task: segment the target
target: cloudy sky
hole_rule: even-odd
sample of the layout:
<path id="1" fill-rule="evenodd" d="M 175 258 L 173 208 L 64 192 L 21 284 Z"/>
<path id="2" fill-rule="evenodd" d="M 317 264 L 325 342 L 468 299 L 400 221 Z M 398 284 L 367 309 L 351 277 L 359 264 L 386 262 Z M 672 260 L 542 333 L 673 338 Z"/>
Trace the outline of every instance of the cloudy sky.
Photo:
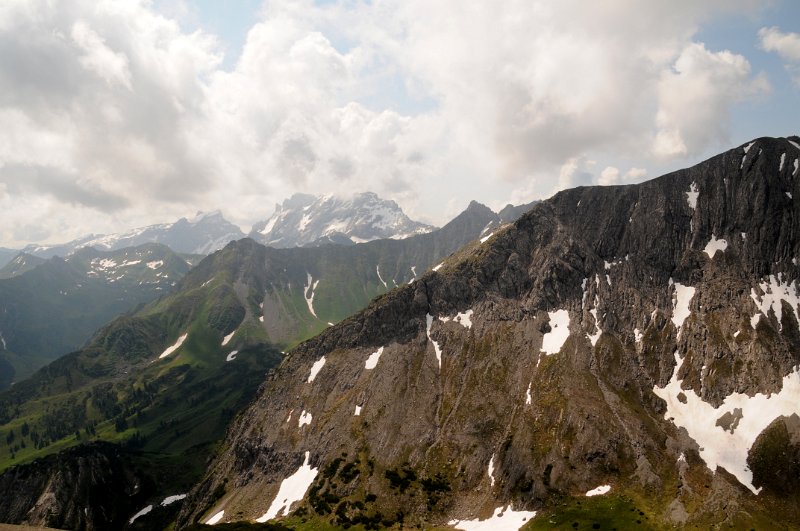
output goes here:
<path id="1" fill-rule="evenodd" d="M 247 231 L 253 222 L 270 216 L 274 204 L 295 192 L 334 193 L 370 190 L 397 201 L 413 218 L 441 225 L 475 199 L 495 208 L 549 196 L 559 189 L 576 185 L 638 182 L 693 163 L 758 136 L 786 136 L 800 132 L 800 3 L 790 0 L 673 0 L 669 2 L 572 0 L 480 2 L 415 0 L 332 1 L 292 0 L 3 0 L 0 4 L 0 246 L 19 248 L 29 242 L 60 242 L 88 233 L 107 233 L 218 209 Z"/>

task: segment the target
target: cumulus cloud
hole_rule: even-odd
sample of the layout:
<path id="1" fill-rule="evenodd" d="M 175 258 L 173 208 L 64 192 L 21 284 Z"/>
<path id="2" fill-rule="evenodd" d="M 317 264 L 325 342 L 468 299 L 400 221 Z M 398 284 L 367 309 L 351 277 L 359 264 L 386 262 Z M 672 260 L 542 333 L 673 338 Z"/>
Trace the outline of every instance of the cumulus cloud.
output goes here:
<path id="1" fill-rule="evenodd" d="M 764 27 L 759 30 L 758 34 L 761 48 L 766 51 L 775 52 L 785 61 L 785 67 L 792 77 L 795 84 L 800 87 L 800 34 L 791 32 L 786 34 L 776 27 Z"/>
<path id="2" fill-rule="evenodd" d="M 2 241 L 15 243 L 35 225 L 53 241 L 89 232 L 167 220 L 200 209 L 222 208 L 227 216 L 244 225 L 269 215 L 268 206 L 295 192 L 335 192 L 343 189 L 372 190 L 395 199 L 412 215 L 441 224 L 475 198 L 503 203 L 511 194 L 525 202 L 568 186 L 642 179 L 647 171 L 635 167 L 624 174 L 609 166 L 598 177 L 592 159 L 605 153 L 636 159 L 638 167 L 657 160 L 680 160 L 726 142 L 730 106 L 769 89 L 743 56 L 708 48 L 693 39 L 700 24 L 722 12 L 756 9 L 752 0 L 654 3 L 620 0 L 599 3 L 516 0 L 499 4 L 411 0 L 318 4 L 309 0 L 266 1 L 233 67 L 222 68 L 223 44 L 203 31 L 186 32 L 174 18 L 190 12 L 182 1 L 157 3 L 171 7 L 165 16 L 150 1 L 78 0 L 8 0 L 0 5 L 0 150 L 0 206 L 11 221 L 0 229 Z"/>

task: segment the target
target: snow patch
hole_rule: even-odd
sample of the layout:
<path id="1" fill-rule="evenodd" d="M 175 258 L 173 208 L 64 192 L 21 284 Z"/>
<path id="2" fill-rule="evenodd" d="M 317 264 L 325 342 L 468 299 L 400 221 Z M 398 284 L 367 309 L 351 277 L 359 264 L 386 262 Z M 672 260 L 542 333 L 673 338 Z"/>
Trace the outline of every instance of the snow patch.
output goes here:
<path id="1" fill-rule="evenodd" d="M 675 357 L 675 368 L 670 381 L 664 388 L 654 386 L 653 392 L 668 403 L 664 418 L 672 421 L 676 426 L 685 428 L 687 432 L 697 443 L 700 448 L 700 455 L 710 470 L 715 471 L 718 466 L 724 468 L 755 494 L 759 493 L 752 483 L 754 477 L 747 464 L 747 455 L 757 437 L 777 417 L 800 413 L 800 366 L 783 378 L 781 391 L 767 395 L 759 393 L 752 397 L 742 393 L 733 393 L 725 398 L 722 404 L 717 408 L 706 402 L 692 390 L 683 390 L 678 375 L 683 362 L 676 350 Z M 718 424 L 718 419 L 727 414 L 736 414 L 738 422 L 727 430 Z"/>
<path id="2" fill-rule="evenodd" d="M 490 486 L 494 486 L 495 482 L 494 473 L 494 456 L 493 454 L 488 465 L 488 470 L 487 470 L 490 481 Z"/>
<path id="3" fill-rule="evenodd" d="M 360 405 L 356 405 L 355 408 L 354 416 L 360 416 L 362 408 Z"/>
<path id="4" fill-rule="evenodd" d="M 431 269 L 434 271 L 438 271 L 444 264 L 444 262 L 442 262 L 436 266 Z"/>
<path id="5" fill-rule="evenodd" d="M 153 505 L 149 505 L 139 511 L 135 514 L 129 519 L 129 524 L 131 524 L 137 519 L 140 517 L 145 515 L 152 511 L 153 507 Z"/>
<path id="6" fill-rule="evenodd" d="M 224 510 L 221 510 L 208 519 L 205 523 L 207 525 L 214 525 L 220 522 L 222 519 L 224 515 Z"/>
<path id="7" fill-rule="evenodd" d="M 726 249 L 728 244 L 725 239 L 717 239 L 715 235 L 712 233 L 711 239 L 705 247 L 704 252 L 710 257 L 708 258 L 713 258 L 717 251 L 722 251 L 723 253 Z"/>
<path id="8" fill-rule="evenodd" d="M 779 172 L 783 170 L 784 164 L 785 166 L 786 153 L 782 153 L 781 155 L 779 168 Z"/>
<path id="9" fill-rule="evenodd" d="M 800 144 L 791 140 L 789 140 L 787 139 L 789 143 L 799 150 L 800 150 Z"/>
<path id="10" fill-rule="evenodd" d="M 238 350 L 233 350 L 228 354 L 226 358 L 226 362 L 228 362 L 232 361 L 236 359 L 236 355 L 238 354 Z"/>
<path id="11" fill-rule="evenodd" d="M 365 363 L 365 369 L 370 370 L 374 369 L 376 367 L 379 360 L 384 350 L 383 346 L 376 351 L 371 354 L 367 359 Z"/>
<path id="12" fill-rule="evenodd" d="M 755 143 L 755 141 L 754 141 L 752 142 L 751 142 L 745 146 L 743 148 L 745 154 L 747 154 L 749 150 Z"/>
<path id="13" fill-rule="evenodd" d="M 792 193 L 790 192 L 785 192 L 785 194 L 789 199 L 793 199 Z"/>
<path id="14" fill-rule="evenodd" d="M 794 311 L 796 319 L 800 322 L 800 316 L 798 313 L 798 305 L 800 302 L 796 281 L 788 283 L 784 283 L 782 272 L 777 275 L 770 275 L 767 281 L 760 282 L 758 287 L 762 294 L 757 293 L 755 289 L 751 287 L 751 297 L 760 312 L 764 315 L 768 315 L 770 308 L 775 313 L 780 329 L 782 329 L 782 301 L 786 301 Z M 751 326 L 755 329 L 754 320 L 757 323 L 755 316 L 751 321 Z"/>
<path id="15" fill-rule="evenodd" d="M 634 328 L 634 334 L 635 342 L 637 343 L 641 343 L 643 336 L 642 332 L 637 328 Z"/>
<path id="16" fill-rule="evenodd" d="M 496 508 L 492 516 L 485 520 L 452 520 L 448 522 L 449 526 L 466 531 L 517 531 L 531 519 L 537 515 L 536 511 L 513 511 L 511 504 L 505 508 L 501 507 Z"/>
<path id="17" fill-rule="evenodd" d="M 426 334 L 428 339 L 433 345 L 435 350 L 435 354 L 438 362 L 439 369 L 441 369 L 441 350 L 438 343 L 434 340 L 432 338 L 430 333 L 432 325 L 434 319 L 432 315 L 426 313 Z"/>
<path id="18" fill-rule="evenodd" d="M 186 498 L 187 494 L 179 494 L 177 495 L 172 495 L 167 497 L 161 502 L 161 506 L 167 506 L 177 501 L 179 501 L 185 498 Z"/>
<path id="19" fill-rule="evenodd" d="M 318 472 L 318 468 L 312 468 L 309 464 L 310 452 L 306 451 L 305 458 L 303 463 L 296 472 L 282 481 L 278 492 L 271 504 L 266 513 L 257 519 L 256 522 L 263 523 L 282 515 L 288 515 L 291 509 L 292 504 L 303 499 L 306 492 L 313 482 L 316 477 Z"/>
<path id="20" fill-rule="evenodd" d="M 688 193 L 686 192 L 688 206 L 693 210 L 696 210 L 697 200 L 699 195 L 699 191 L 696 182 L 691 182 Z"/>
<path id="21" fill-rule="evenodd" d="M 800 167 L 800 164 L 797 158 L 796 158 L 793 163 L 794 170 L 793 171 L 792 176 L 796 176 Z"/>
<path id="22" fill-rule="evenodd" d="M 471 308 L 465 312 L 458 312 L 454 318 L 446 317 L 439 317 L 439 320 L 446 322 L 453 321 L 459 324 L 468 329 L 471 329 L 472 325 L 471 318 L 474 312 Z"/>
<path id="23" fill-rule="evenodd" d="M 586 492 L 586 497 L 590 497 L 598 495 L 602 495 L 608 493 L 611 489 L 610 485 L 604 485 L 596 487 L 596 488 Z"/>
<path id="24" fill-rule="evenodd" d="M 307 380 L 307 383 L 312 383 L 326 362 L 325 356 L 323 356 L 313 364 L 311 368 L 310 373 Z"/>
<path id="25" fill-rule="evenodd" d="M 221 345 L 221 346 L 225 346 L 232 338 L 235 335 L 236 331 L 235 329 L 234 331 L 224 337 L 222 342 Z"/>
<path id="26" fill-rule="evenodd" d="M 163 358 L 171 354 L 181 347 L 181 346 L 187 337 L 188 336 L 188 332 L 182 335 L 177 339 L 176 343 L 164 350 L 159 357 L 159 359 Z"/>
<path id="27" fill-rule="evenodd" d="M 595 325 L 596 332 L 592 335 L 587 334 L 591 344 L 594 348 L 602 333 L 602 331 L 599 326 L 599 319 L 597 313 L 599 305 L 599 298 L 596 294 L 595 296 L 592 310 L 588 311 L 593 316 Z"/>
<path id="28" fill-rule="evenodd" d="M 559 352 L 569 335 L 569 328 L 570 320 L 567 310 L 562 309 L 552 312 L 548 312 L 549 322 L 551 330 L 543 335 L 541 351 L 549 355 L 555 354 Z"/>
<path id="29" fill-rule="evenodd" d="M 314 292 L 316 288 L 320 281 L 318 280 L 314 282 L 312 276 L 307 272 L 307 283 L 304 288 L 304 297 L 307 303 L 308 308 L 310 313 L 315 317 L 317 317 L 313 307 Z"/>
<path id="30" fill-rule="evenodd" d="M 493 232 L 492 232 L 487 235 L 487 236 L 480 238 L 480 243 L 482 244 L 489 240 L 494 234 Z"/>
<path id="31" fill-rule="evenodd" d="M 675 286 L 675 293 L 673 296 L 673 314 L 671 319 L 675 326 L 680 330 L 685 320 L 690 314 L 689 304 L 695 293 L 696 289 L 693 287 L 683 285 L 679 283 L 674 283 Z M 670 277 L 670 286 L 674 282 Z"/>
<path id="32" fill-rule="evenodd" d="M 526 405 L 530 405 L 532 403 L 531 388 L 532 383 L 529 383 L 529 385 L 526 391 L 526 395 L 525 402 Z"/>
<path id="33" fill-rule="evenodd" d="M 298 428 L 300 428 L 304 425 L 310 425 L 311 422 L 313 418 L 311 414 L 310 413 L 303 410 L 298 420 Z"/>

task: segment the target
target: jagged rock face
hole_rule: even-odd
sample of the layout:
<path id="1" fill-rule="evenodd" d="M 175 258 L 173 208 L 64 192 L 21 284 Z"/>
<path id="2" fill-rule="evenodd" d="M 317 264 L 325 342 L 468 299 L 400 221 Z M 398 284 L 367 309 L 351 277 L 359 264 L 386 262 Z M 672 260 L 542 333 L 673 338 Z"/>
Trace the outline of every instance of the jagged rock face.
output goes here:
<path id="1" fill-rule="evenodd" d="M 322 245 L 327 243 L 346 244 L 360 243 L 385 238 L 400 239 L 433 231 L 434 227 L 410 220 L 394 201 L 381 199 L 374 192 L 358 193 L 349 198 L 330 196 L 316 196 L 305 194 L 295 194 L 281 204 L 276 204 L 274 213 L 268 220 L 255 224 L 249 237 L 266 245 L 279 248 Z"/>
<path id="2" fill-rule="evenodd" d="M 799 138 L 763 138 L 692 167 L 640 185 L 570 189 L 540 204 L 513 224 L 445 261 L 441 268 L 374 301 L 367 309 L 297 348 L 263 386 L 257 399 L 230 430 L 223 452 L 184 506 L 178 526 L 222 513 L 222 522 L 285 515 L 289 508 L 344 524 L 375 518 L 430 526 L 491 515 L 498 506 L 553 515 L 564 498 L 581 497 L 599 485 L 604 496 L 628 496 L 645 504 L 649 517 L 677 525 L 775 526 L 800 524 L 800 493 L 791 477 L 773 477 L 772 454 L 793 471 L 797 466 L 796 414 L 800 408 L 800 335 L 798 331 L 798 238 L 797 213 Z"/>
<path id="3" fill-rule="evenodd" d="M 31 464 L 10 469 L 0 476 L 0 516 L 3 522 L 35 526 L 46 526 L 61 529 L 102 530 L 107 529 L 122 529 L 127 523 L 127 515 L 136 510 L 148 496 L 152 487 L 150 479 L 130 464 L 124 451 L 110 444 L 96 443 L 72 449 L 64 453 L 39 460 Z"/>

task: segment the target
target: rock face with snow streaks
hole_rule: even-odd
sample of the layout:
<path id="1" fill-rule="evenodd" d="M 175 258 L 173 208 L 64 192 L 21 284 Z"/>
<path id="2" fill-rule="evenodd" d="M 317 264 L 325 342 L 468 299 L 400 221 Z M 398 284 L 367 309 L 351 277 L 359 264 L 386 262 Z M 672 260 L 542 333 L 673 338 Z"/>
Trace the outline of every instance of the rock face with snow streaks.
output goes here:
<path id="1" fill-rule="evenodd" d="M 799 211 L 785 192 L 800 193 L 791 165 L 779 161 L 800 157 L 800 151 L 788 140 L 762 138 L 697 165 L 639 185 L 567 189 L 544 202 L 482 244 L 469 246 L 415 281 L 375 300 L 368 308 L 296 348 L 267 380 L 257 399 L 230 430 L 226 446 L 203 481 L 190 495 L 179 520 L 179 527 L 222 510 L 234 520 L 262 516 L 283 480 L 294 472 L 308 451 L 310 466 L 323 471 L 293 508 L 344 525 L 380 512 L 423 527 L 491 518 L 502 506 L 543 515 L 557 513 L 559 502 L 607 486 L 599 496 L 627 496 L 646 501 L 650 518 L 681 524 L 750 526 L 755 522 L 800 522 L 798 482 L 771 472 L 769 456 L 782 456 L 784 468 L 797 470 L 797 427 L 800 348 L 795 281 L 800 275 Z M 285 419 L 291 410 L 313 413 L 313 423 L 301 428 Z M 442 318 L 470 311 L 471 328 Z M 307 378 L 312 365 L 324 355 L 327 361 L 311 383 Z M 365 371 L 364 360 L 381 348 L 380 364 Z M 345 462 L 350 471 L 345 478 L 333 475 Z M 762 293 L 775 283 L 783 287 L 777 295 Z M 711 239 L 728 243 L 705 253 Z M 727 442 L 726 433 L 740 442 L 728 447 L 712 447 Z M 711 412 L 710 426 L 699 424 Z"/>

